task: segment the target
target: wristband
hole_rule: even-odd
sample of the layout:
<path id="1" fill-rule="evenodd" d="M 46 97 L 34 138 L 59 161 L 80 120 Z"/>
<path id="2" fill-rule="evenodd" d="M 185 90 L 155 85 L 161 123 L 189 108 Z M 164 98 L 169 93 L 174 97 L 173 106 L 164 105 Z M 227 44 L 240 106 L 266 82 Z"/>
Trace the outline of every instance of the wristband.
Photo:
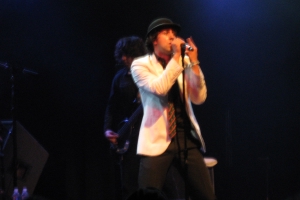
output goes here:
<path id="1" fill-rule="evenodd" d="M 186 66 L 189 68 L 193 67 L 195 65 L 199 65 L 201 63 L 197 60 L 196 62 L 192 62 Z"/>

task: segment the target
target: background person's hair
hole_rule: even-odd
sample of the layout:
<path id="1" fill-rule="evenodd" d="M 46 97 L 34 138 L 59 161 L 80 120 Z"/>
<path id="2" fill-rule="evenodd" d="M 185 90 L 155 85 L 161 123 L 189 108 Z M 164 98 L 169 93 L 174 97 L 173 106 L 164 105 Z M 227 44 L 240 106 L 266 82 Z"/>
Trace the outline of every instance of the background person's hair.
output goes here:
<path id="1" fill-rule="evenodd" d="M 123 55 L 128 57 L 135 58 L 143 55 L 147 52 L 146 51 L 143 40 L 139 37 L 135 36 L 130 36 L 128 37 L 124 37 L 118 40 L 118 41 L 115 46 L 114 56 L 116 61 L 118 64 L 122 63 L 122 57 Z"/>

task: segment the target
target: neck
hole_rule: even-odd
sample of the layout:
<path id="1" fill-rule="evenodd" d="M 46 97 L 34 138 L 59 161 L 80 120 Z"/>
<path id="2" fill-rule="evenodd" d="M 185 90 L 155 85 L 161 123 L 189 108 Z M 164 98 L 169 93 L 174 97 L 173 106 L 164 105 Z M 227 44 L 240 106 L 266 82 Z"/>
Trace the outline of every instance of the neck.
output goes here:
<path id="1" fill-rule="evenodd" d="M 159 51 L 154 51 L 154 52 L 156 55 L 157 56 L 165 60 L 166 63 L 168 63 L 171 58 L 171 55 L 163 53 L 162 53 Z"/>

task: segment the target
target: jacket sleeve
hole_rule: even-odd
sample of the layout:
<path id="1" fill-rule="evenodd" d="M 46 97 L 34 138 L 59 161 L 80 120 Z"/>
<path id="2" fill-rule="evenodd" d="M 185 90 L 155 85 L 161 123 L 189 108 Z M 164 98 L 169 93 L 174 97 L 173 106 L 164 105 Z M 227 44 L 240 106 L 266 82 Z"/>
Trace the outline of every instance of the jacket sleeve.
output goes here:
<path id="1" fill-rule="evenodd" d="M 112 130 L 116 131 L 115 123 L 116 119 L 115 113 L 117 113 L 116 106 L 120 97 L 118 95 L 118 75 L 115 75 L 111 85 L 110 93 L 106 108 L 105 112 L 104 121 L 104 128 L 103 126 L 104 132 L 109 129 Z"/>
<path id="2" fill-rule="evenodd" d="M 185 76 L 187 87 L 186 87 L 188 91 L 189 97 L 192 103 L 197 105 L 201 104 L 206 100 L 207 94 L 207 90 L 206 83 L 203 74 L 199 66 L 200 74 L 201 75 L 197 75 L 193 72 L 192 68 L 185 68 Z"/>
<path id="3" fill-rule="evenodd" d="M 159 63 L 155 63 L 155 61 L 151 60 L 149 55 L 145 57 L 134 61 L 131 67 L 132 76 L 134 80 L 138 87 L 144 90 L 157 95 L 161 96 L 165 96 L 168 92 L 176 80 L 183 70 L 183 68 L 172 58 L 165 68 L 165 70 L 161 67 Z"/>

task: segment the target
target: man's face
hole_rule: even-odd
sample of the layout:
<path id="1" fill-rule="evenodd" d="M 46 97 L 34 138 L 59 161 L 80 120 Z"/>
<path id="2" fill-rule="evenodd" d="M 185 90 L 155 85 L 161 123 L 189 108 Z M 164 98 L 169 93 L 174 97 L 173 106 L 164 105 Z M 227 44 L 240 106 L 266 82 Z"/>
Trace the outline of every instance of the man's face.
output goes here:
<path id="1" fill-rule="evenodd" d="M 160 31 L 159 32 L 156 39 L 153 43 L 155 52 L 160 53 L 166 54 L 168 55 L 172 54 L 172 42 L 176 37 L 177 34 L 176 33 L 173 29 L 169 28 L 165 28 L 167 29 L 163 29 Z"/>
<path id="2" fill-rule="evenodd" d="M 123 65 L 126 65 L 126 67 L 130 68 L 131 65 L 133 61 L 133 59 L 134 58 L 123 55 L 121 59 L 123 60 L 121 61 L 125 64 Z"/>

